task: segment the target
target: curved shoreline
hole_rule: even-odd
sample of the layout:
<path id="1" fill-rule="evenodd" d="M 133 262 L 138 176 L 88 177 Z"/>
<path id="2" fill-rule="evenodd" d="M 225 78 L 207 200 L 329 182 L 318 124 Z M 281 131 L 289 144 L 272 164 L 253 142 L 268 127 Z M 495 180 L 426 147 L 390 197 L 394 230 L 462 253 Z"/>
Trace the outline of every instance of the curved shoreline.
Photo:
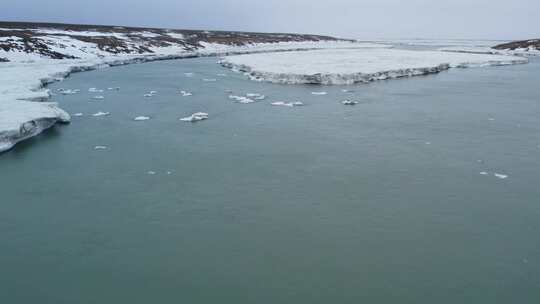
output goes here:
<path id="1" fill-rule="evenodd" d="M 53 71 L 37 78 L 25 79 L 29 82 L 36 82 L 27 87 L 17 88 L 15 92 L 11 91 L 0 91 L 0 153 L 8 151 L 21 141 L 37 135 L 58 123 L 69 123 L 71 119 L 69 114 L 59 107 L 57 103 L 51 102 L 45 102 L 52 96 L 46 86 L 52 83 L 64 80 L 72 74 L 82 72 L 111 67 L 164 60 L 175 60 L 204 57 L 216 57 L 234 55 L 296 51 L 304 51 L 331 48 L 353 48 L 362 44 L 345 41 L 331 41 L 309 42 L 276 43 L 261 44 L 253 46 L 236 46 L 219 49 L 206 48 L 193 51 L 179 50 L 175 53 L 132 55 L 118 55 L 105 58 L 82 60 L 73 59 L 47 60 L 40 61 L 30 64 L 4 63 L 6 68 L 17 70 L 25 67 L 27 71 L 17 71 L 22 74 L 32 73 L 35 68 L 54 66 Z M 30 125 L 38 126 L 29 130 L 25 127 Z"/>

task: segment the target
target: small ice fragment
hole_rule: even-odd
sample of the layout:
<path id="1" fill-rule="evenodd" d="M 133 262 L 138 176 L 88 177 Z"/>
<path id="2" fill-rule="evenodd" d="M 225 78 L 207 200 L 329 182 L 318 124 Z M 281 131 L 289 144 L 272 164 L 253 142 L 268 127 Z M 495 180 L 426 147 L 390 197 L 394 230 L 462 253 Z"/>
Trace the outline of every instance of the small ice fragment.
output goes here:
<path id="1" fill-rule="evenodd" d="M 62 89 L 58 89 L 59 93 L 63 95 L 71 95 L 76 94 L 80 92 L 80 90 L 76 89 L 72 90 L 70 89 L 66 89 L 60 88 Z"/>
<path id="2" fill-rule="evenodd" d="M 157 173 L 154 171 L 147 171 L 147 174 L 150 175 L 154 175 Z"/>
<path id="3" fill-rule="evenodd" d="M 152 97 L 155 95 L 148 93 L 143 95 L 145 97 Z"/>
<path id="4" fill-rule="evenodd" d="M 107 146 L 97 145 L 99 146 L 95 146 L 94 149 L 95 150 L 105 150 L 109 148 Z"/>
<path id="5" fill-rule="evenodd" d="M 119 91 L 120 89 L 120 87 L 110 87 L 106 90 L 113 91 Z"/>
<path id="6" fill-rule="evenodd" d="M 255 102 L 254 100 L 243 96 L 231 95 L 230 94 L 229 99 L 233 100 L 238 103 L 247 104 Z"/>
<path id="7" fill-rule="evenodd" d="M 202 81 L 207 82 L 215 82 L 218 80 L 214 78 L 203 78 Z"/>
<path id="8" fill-rule="evenodd" d="M 323 92 L 313 92 L 310 94 L 315 95 L 327 95 L 327 92 L 321 91 Z"/>
<path id="9" fill-rule="evenodd" d="M 482 175 L 488 175 L 488 172 L 483 171 L 478 174 Z"/>
<path id="10" fill-rule="evenodd" d="M 355 105 L 359 103 L 357 101 L 345 100 L 341 102 L 344 105 Z"/>
<path id="11" fill-rule="evenodd" d="M 183 90 L 179 92 L 181 93 L 183 97 L 191 96 L 194 95 L 190 92 L 188 92 Z"/>
<path id="12" fill-rule="evenodd" d="M 248 93 L 247 92 L 246 97 L 255 99 L 256 100 L 263 100 L 267 97 L 266 96 L 258 93 Z"/>
<path id="13" fill-rule="evenodd" d="M 345 93 L 350 93 L 354 92 L 354 91 L 347 89 L 342 89 L 342 92 Z"/>
<path id="14" fill-rule="evenodd" d="M 77 117 L 81 117 L 85 114 L 81 113 L 74 113 L 73 116 Z"/>
<path id="15" fill-rule="evenodd" d="M 104 112 L 100 111 L 94 114 L 92 114 L 92 116 L 97 117 L 103 116 L 107 116 L 111 114 L 108 112 Z"/>
<path id="16" fill-rule="evenodd" d="M 491 121 L 495 121 L 495 119 L 494 118 L 490 118 L 487 120 Z"/>
<path id="17" fill-rule="evenodd" d="M 431 145 L 431 142 L 425 142 L 426 145 Z"/>
<path id="18" fill-rule="evenodd" d="M 101 89 L 94 88 L 90 88 L 89 87 L 88 92 L 95 93 L 101 93 L 104 91 Z"/>
<path id="19" fill-rule="evenodd" d="M 185 73 L 183 74 L 187 77 L 191 77 L 195 74 L 191 73 Z"/>
<path id="20" fill-rule="evenodd" d="M 305 105 L 301 102 L 287 102 L 277 101 L 279 102 L 275 102 L 271 103 L 271 105 L 276 106 L 285 106 L 290 107 L 301 106 Z"/>
<path id="21" fill-rule="evenodd" d="M 494 173 L 494 176 L 500 179 L 504 179 L 508 178 L 508 175 L 496 173 Z"/>
<path id="22" fill-rule="evenodd" d="M 182 121 L 189 122 L 195 122 L 208 119 L 208 113 L 200 112 L 198 112 L 193 114 L 190 116 L 179 119 Z"/>
<path id="23" fill-rule="evenodd" d="M 137 121 L 145 121 L 150 119 L 150 117 L 146 116 L 137 116 L 139 117 L 135 117 L 134 120 Z"/>
<path id="24" fill-rule="evenodd" d="M 167 171 L 166 173 L 167 175 L 171 175 L 173 173 L 171 171 Z"/>
<path id="25" fill-rule="evenodd" d="M 95 96 L 91 99 L 98 100 L 102 100 L 106 97 L 99 95 L 97 96 Z"/>

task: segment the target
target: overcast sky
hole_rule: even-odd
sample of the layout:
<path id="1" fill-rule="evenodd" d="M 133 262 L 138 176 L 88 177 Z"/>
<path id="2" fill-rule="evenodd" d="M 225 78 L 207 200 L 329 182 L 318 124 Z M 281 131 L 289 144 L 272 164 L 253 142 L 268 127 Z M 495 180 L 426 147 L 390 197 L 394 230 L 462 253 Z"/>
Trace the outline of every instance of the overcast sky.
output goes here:
<path id="1" fill-rule="evenodd" d="M 0 10 L 0 19 L 14 21 L 39 21 L 96 24 L 104 24 L 176 28 L 278 32 L 295 32 L 334 35 L 349 38 L 371 39 L 386 38 L 457 38 L 480 39 L 517 39 L 540 38 L 540 0 L 333 0 L 118 0 L 2 0 L 3 4 Z"/>

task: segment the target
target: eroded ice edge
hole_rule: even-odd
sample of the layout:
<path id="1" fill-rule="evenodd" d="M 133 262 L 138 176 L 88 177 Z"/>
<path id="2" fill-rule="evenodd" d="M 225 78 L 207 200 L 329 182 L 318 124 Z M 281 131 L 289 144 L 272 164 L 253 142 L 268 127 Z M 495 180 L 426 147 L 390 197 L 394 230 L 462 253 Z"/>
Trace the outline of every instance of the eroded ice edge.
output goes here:
<path id="1" fill-rule="evenodd" d="M 181 46 L 155 47 L 148 47 L 153 53 L 138 54 L 134 53 L 129 54 L 123 53 L 115 54 L 101 50 L 93 43 L 88 43 L 65 36 L 55 31 L 54 36 L 47 37 L 47 43 L 51 50 L 57 49 L 63 53 L 79 59 L 50 59 L 35 53 L 28 53 L 21 51 L 5 51 L 0 48 L 0 57 L 9 62 L 0 62 L 0 153 L 11 148 L 20 141 L 39 134 L 44 130 L 59 122 L 69 123 L 71 117 L 55 103 L 37 102 L 47 100 L 51 94 L 45 86 L 49 83 L 62 80 L 71 73 L 128 64 L 159 60 L 190 58 L 206 56 L 221 56 L 233 54 L 240 54 L 336 48 L 378 48 L 387 46 L 371 43 L 358 43 L 346 41 L 315 41 L 264 43 L 254 43 L 238 46 L 225 45 L 213 43 L 200 42 L 201 48 L 188 50 Z M 11 39 L 16 43 L 24 43 L 15 39 Z"/>
<path id="2" fill-rule="evenodd" d="M 528 63 L 528 58 L 514 56 L 434 51 L 417 51 L 386 48 L 366 48 L 362 49 L 331 49 L 300 52 L 287 52 L 267 54 L 254 54 L 230 56 L 224 57 L 221 61 L 222 65 L 238 72 L 244 72 L 253 80 L 285 84 L 311 84 L 334 85 L 348 85 L 358 83 L 364 83 L 379 80 L 430 74 L 457 67 L 474 67 L 507 65 Z"/>

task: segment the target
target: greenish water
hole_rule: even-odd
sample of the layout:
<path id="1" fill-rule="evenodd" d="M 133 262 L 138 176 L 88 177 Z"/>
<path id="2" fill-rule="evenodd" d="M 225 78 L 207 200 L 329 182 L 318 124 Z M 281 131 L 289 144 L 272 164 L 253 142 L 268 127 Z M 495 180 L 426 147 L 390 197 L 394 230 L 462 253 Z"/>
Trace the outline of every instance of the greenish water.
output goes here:
<path id="1" fill-rule="evenodd" d="M 85 117 L 74 117 L 72 125 L 58 126 L 0 156 L 0 303 L 453 303 L 540 303 L 540 61 L 533 59 L 530 65 L 454 70 L 426 77 L 388 81 L 350 87 L 360 104 L 351 108 L 339 102 L 352 96 L 341 91 L 345 87 L 286 86 L 252 82 L 215 64 L 215 57 L 141 64 L 77 74 L 51 88 L 79 88 L 81 94 L 53 97 L 70 113 L 83 112 Z M 250 105 L 234 104 L 227 97 L 226 88 L 239 93 L 255 92 L 267 95 L 269 99 Z M 177 121 L 197 111 L 209 112 L 211 119 L 194 124 Z M 119 86 L 121 91 L 104 91 L 104 101 L 88 101 L 96 94 L 86 92 L 91 87 L 105 88 Z M 269 106 L 272 101 L 302 100 L 307 106 L 292 108 Z M 96 118 L 89 115 L 99 111 L 110 111 L 112 116 Z M 150 121 L 136 122 L 132 118 L 142 115 L 153 117 Z M 184 98 L 176 92 L 183 88 L 195 94 Z M 159 91 L 154 98 L 142 97 L 149 90 Z M 312 96 L 311 91 L 328 91 L 327 96 Z M 217 78 L 218 82 L 203 82 L 200 78 Z M 509 175 L 508 179 L 498 179 L 493 173 Z M 93 150 L 103 144 L 108 150 Z M 192 79 L 183 75 L 193 71 Z"/>

